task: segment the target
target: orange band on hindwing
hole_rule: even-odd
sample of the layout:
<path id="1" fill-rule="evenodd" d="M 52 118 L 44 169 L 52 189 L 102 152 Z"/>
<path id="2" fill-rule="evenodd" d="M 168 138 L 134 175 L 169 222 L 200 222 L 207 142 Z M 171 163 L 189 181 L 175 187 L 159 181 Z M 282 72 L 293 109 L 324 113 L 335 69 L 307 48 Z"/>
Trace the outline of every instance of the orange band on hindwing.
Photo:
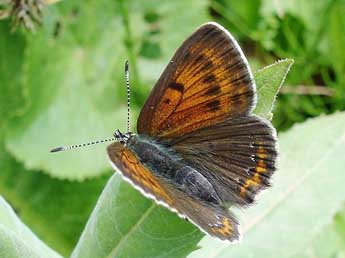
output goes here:
<path id="1" fill-rule="evenodd" d="M 219 224 L 212 226 L 211 230 L 216 234 L 219 235 L 217 234 L 224 236 L 225 238 L 232 235 L 234 231 L 233 232 L 232 222 L 228 219 L 230 218 L 222 217 L 221 218 Z"/>
<path id="2" fill-rule="evenodd" d="M 249 179 L 244 182 L 243 186 L 240 187 L 240 195 L 244 198 L 248 195 L 248 190 L 254 192 L 258 190 L 262 186 L 262 182 L 261 177 L 264 174 L 269 171 L 265 162 L 265 160 L 268 156 L 268 154 L 265 148 L 261 146 L 259 146 L 256 153 L 256 157 L 258 158 L 254 172 L 255 171 L 254 175 Z"/>

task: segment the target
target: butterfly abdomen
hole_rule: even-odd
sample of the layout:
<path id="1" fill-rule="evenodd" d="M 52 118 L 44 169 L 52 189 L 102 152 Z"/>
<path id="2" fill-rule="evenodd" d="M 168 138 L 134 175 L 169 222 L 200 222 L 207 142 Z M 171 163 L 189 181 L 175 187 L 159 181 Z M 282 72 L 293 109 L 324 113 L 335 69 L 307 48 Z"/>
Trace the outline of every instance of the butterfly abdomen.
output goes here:
<path id="1" fill-rule="evenodd" d="M 177 170 L 176 173 L 175 180 L 180 186 L 184 192 L 188 193 L 188 194 L 206 202 L 214 204 L 220 204 L 222 203 L 218 195 L 210 182 L 200 173 L 194 169 L 189 166 L 184 166 Z"/>
<path id="2" fill-rule="evenodd" d="M 136 136 L 136 140 L 129 147 L 133 152 L 137 154 L 138 158 L 143 165 L 149 168 L 155 176 L 159 177 L 167 183 L 172 184 L 178 189 L 192 197 L 213 204 L 221 204 L 221 201 L 209 180 L 196 170 L 184 163 L 182 159 L 178 155 L 178 154 L 168 149 L 163 145 L 153 141 L 148 138 L 140 136 Z"/>

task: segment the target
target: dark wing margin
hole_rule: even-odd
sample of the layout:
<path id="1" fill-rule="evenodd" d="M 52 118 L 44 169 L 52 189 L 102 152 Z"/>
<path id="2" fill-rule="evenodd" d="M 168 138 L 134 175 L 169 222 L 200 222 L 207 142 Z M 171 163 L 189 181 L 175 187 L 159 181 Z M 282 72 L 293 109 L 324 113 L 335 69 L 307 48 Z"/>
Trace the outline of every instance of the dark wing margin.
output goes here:
<path id="1" fill-rule="evenodd" d="M 238 229 L 238 223 L 233 214 L 223 207 L 213 206 L 208 203 L 202 202 L 184 195 L 180 195 L 180 192 L 175 191 L 175 195 L 177 199 L 178 206 L 177 210 L 183 211 L 183 215 L 190 219 L 192 223 L 199 227 L 203 231 L 210 235 L 218 238 L 222 240 L 227 240 L 231 242 L 235 242 L 240 239 L 240 235 Z"/>
<path id="2" fill-rule="evenodd" d="M 187 195 L 183 192 L 178 190 L 175 186 L 164 181 L 164 179 L 155 177 L 151 171 L 142 165 L 134 153 L 130 150 L 119 143 L 114 143 L 108 146 L 108 155 L 116 170 L 120 172 L 124 177 L 129 182 L 146 196 L 154 200 L 158 203 L 168 208 L 177 213 L 182 217 L 187 217 L 194 224 L 203 231 L 211 235 L 219 238 L 223 240 L 235 241 L 239 239 L 238 224 L 232 214 L 223 207 L 219 206 L 215 206 L 205 202 L 198 200 Z"/>
<path id="3" fill-rule="evenodd" d="M 139 116 L 137 129 L 138 133 L 165 138 L 178 137 L 201 128 L 223 121 L 230 117 L 242 116 L 251 113 L 256 101 L 255 84 L 247 61 L 236 41 L 227 30 L 215 23 L 206 23 L 197 29 L 182 45 L 177 51 L 154 87 Z"/>
<path id="4" fill-rule="evenodd" d="M 229 119 L 223 122 L 210 127 L 201 129 L 176 139 L 171 139 L 170 145 L 174 149 L 185 159 L 186 163 L 190 165 L 204 175 L 212 184 L 222 200 L 230 205 L 241 206 L 246 206 L 252 203 L 260 190 L 267 188 L 270 184 L 271 177 L 276 168 L 277 148 L 276 132 L 269 122 L 256 116 L 252 115 L 233 119 Z"/>

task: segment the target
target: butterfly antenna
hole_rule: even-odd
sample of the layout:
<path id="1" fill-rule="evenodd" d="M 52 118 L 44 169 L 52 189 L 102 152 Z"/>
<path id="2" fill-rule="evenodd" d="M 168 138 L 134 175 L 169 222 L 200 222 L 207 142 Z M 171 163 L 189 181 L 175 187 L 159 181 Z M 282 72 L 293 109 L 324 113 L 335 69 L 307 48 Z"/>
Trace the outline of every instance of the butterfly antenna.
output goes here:
<path id="1" fill-rule="evenodd" d="M 128 60 L 126 60 L 125 65 L 125 77 L 127 92 L 127 133 L 131 132 L 130 131 L 130 91 L 129 74 L 129 69 Z"/>
<path id="2" fill-rule="evenodd" d="M 58 152 L 73 149 L 84 147 L 97 144 L 102 143 L 113 141 L 115 141 L 117 140 L 113 137 L 111 138 L 100 140 L 94 141 L 86 143 L 73 145 L 67 146 L 58 147 L 51 150 L 49 151 L 52 152 Z"/>

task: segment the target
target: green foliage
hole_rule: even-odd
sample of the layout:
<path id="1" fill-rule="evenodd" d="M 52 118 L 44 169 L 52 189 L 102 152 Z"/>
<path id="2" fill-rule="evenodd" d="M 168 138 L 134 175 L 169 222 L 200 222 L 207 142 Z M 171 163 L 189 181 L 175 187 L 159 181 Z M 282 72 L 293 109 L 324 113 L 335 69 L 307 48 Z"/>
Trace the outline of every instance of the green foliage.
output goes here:
<path id="1" fill-rule="evenodd" d="M 269 120 L 271 120 L 273 116 L 271 112 L 277 95 L 280 89 L 283 84 L 288 73 L 294 61 L 291 59 L 287 59 L 285 60 L 281 60 L 270 66 L 268 66 L 256 72 L 254 76 L 258 93 L 259 99 L 254 112 L 255 113 Z"/>
<path id="2" fill-rule="evenodd" d="M 33 258 L 42 258 L 46 257 L 57 258 L 63 258 L 47 246 L 32 233 L 19 219 L 11 208 L 1 196 L 0 197 L 0 257 L 5 258 L 20 258 L 24 257 Z"/>
<path id="3" fill-rule="evenodd" d="M 270 64 L 277 59 L 288 57 L 294 59 L 295 63 L 287 79 L 286 84 L 297 90 L 299 86 L 320 86 L 334 90 L 334 96 L 325 96 L 305 94 L 279 94 L 273 121 L 278 130 L 286 130 L 296 122 L 301 122 L 310 117 L 345 109 L 345 92 L 344 88 L 345 82 L 345 61 L 343 47 L 345 43 L 345 1 L 341 0 L 302 1 L 296 0 L 285 1 L 267 0 L 256 1 L 248 0 L 238 1 L 224 0 L 212 0 L 211 6 L 217 20 L 236 34 L 250 54 L 250 61 L 258 67 Z"/>
<path id="4" fill-rule="evenodd" d="M 74 247 L 81 233 L 85 223 L 91 212 L 101 191 L 105 184 L 109 173 L 105 176 L 96 179 L 92 181 L 87 181 L 83 183 L 66 181 L 54 179 L 46 175 L 39 171 L 28 171 L 0 146 L 0 193 L 5 196 L 25 223 L 29 224 L 32 230 L 43 240 L 53 248 L 58 250 L 63 254 L 68 254 Z"/>
<path id="5" fill-rule="evenodd" d="M 11 121 L 6 142 L 6 146 L 11 153 L 24 163 L 26 168 L 46 171 L 55 177 L 66 178 L 82 179 L 91 175 L 97 175 L 106 169 L 104 158 L 96 148 L 88 152 L 71 153 L 67 155 L 63 154 L 53 158 L 48 150 L 55 145 L 65 143 L 67 139 L 79 141 L 84 141 L 90 137 L 102 137 L 111 133 L 114 127 L 114 121 L 121 121 L 126 107 L 118 100 L 118 95 L 114 88 L 114 84 L 122 74 L 116 71 L 122 70 L 122 66 L 117 60 L 125 60 L 124 48 L 121 42 L 121 17 L 112 11 L 112 3 L 108 1 L 98 1 L 92 4 L 93 12 L 87 3 L 79 4 L 66 3 L 62 8 L 51 7 L 51 21 L 46 21 L 45 25 L 38 33 L 26 35 L 25 55 L 22 59 L 24 69 L 22 77 L 23 86 L 26 90 L 29 101 L 29 107 L 23 115 Z M 90 21 L 94 11 L 104 12 L 96 23 Z M 57 22 L 61 22 L 61 30 L 59 36 L 54 36 L 54 28 Z M 35 151 L 32 151 L 32 139 L 35 139 Z M 78 18 L 80 22 L 76 25 L 74 19 Z M 113 31 L 117 31 L 117 37 L 113 36 Z M 102 29 L 107 25 L 108 30 Z"/>
<path id="6" fill-rule="evenodd" d="M 193 4 L 193 11 L 199 15 L 193 15 L 183 10 L 180 3 L 172 4 L 167 1 L 154 9 L 156 14 L 162 21 L 159 28 L 159 36 L 162 54 L 158 59 L 141 57 L 137 60 L 138 49 L 147 37 L 141 34 L 145 31 L 150 33 L 152 21 L 145 22 L 143 14 L 148 12 L 156 5 L 151 1 L 146 1 L 143 11 L 131 13 L 132 23 L 126 20 L 125 26 L 122 25 L 128 7 L 122 2 L 115 4 L 111 1 L 103 0 L 101 1 L 65 2 L 60 5 L 50 7 L 43 27 L 36 34 L 27 34 L 18 40 L 19 47 L 23 48 L 24 55 L 17 59 L 7 56 L 20 67 L 24 67 L 21 75 L 8 74 L 22 81 L 20 86 L 25 90 L 28 106 L 24 113 L 19 117 L 12 119 L 7 132 L 6 147 L 11 154 L 24 163 L 26 168 L 41 170 L 57 178 L 77 179 L 81 180 L 98 175 L 104 172 L 108 165 L 105 161 L 104 147 L 97 147 L 85 152 L 63 153 L 53 158 L 47 150 L 58 145 L 67 144 L 71 141 L 84 142 L 91 137 L 98 138 L 109 137 L 115 128 L 124 129 L 125 123 L 126 102 L 123 75 L 124 60 L 129 56 L 132 71 L 134 100 L 138 99 L 135 95 L 145 91 L 142 84 L 158 79 L 157 70 L 161 70 L 166 60 L 186 35 L 206 19 L 203 14 L 204 4 L 201 0 L 197 6 Z M 183 27 L 179 34 L 173 35 L 173 26 L 174 13 L 168 14 L 166 10 L 174 10 L 179 13 L 179 21 L 190 25 Z M 4 47 L 12 45 L 13 37 L 2 37 Z M 140 67 L 147 77 L 141 82 L 137 71 Z M 149 78 L 150 72 L 141 67 L 155 67 L 154 74 Z M 35 138 L 35 151 L 32 151 L 32 142 Z M 93 19 L 96 13 L 102 13 L 97 19 Z M 3 27 L 4 33 L 8 31 L 9 27 Z M 136 3 L 132 2 L 133 9 L 137 8 Z M 131 24 L 141 24 L 135 27 Z M 149 64 L 156 61 L 156 65 Z M 142 66 L 137 62 L 143 62 Z"/>
<path id="7" fill-rule="evenodd" d="M 144 258 L 157 257 L 167 258 L 174 257 L 186 257 L 191 251 L 196 249 L 196 245 L 202 237 L 202 233 L 191 224 L 187 222 L 165 208 L 158 206 L 152 201 L 146 198 L 129 184 L 122 180 L 120 175 L 117 173 L 110 179 L 101 196 L 87 224 L 78 244 L 72 254 L 71 258 L 131 257 L 140 257 Z"/>
<path id="8" fill-rule="evenodd" d="M 297 126 L 280 136 L 281 157 L 280 170 L 276 172 L 273 188 L 263 194 L 257 205 L 239 214 L 245 232 L 242 244 L 234 246 L 204 236 L 197 228 L 144 197 L 116 175 L 110 178 L 95 207 L 96 200 L 111 174 L 103 145 L 77 152 L 69 152 L 53 155 L 48 152 L 52 147 L 107 137 L 117 128 L 125 129 L 126 100 L 123 76 L 124 59 L 128 58 L 130 63 L 132 94 L 132 127 L 135 128 L 135 119 L 152 86 L 176 49 L 190 32 L 205 21 L 218 20 L 238 38 L 252 66 L 257 69 L 285 58 L 293 58 L 295 63 L 287 78 L 288 87 L 298 89 L 298 85 L 318 85 L 334 90 L 334 96 L 284 94 L 276 95 L 292 63 L 291 59 L 286 59 L 255 73 L 259 97 L 255 113 L 270 119 L 273 105 L 276 99 L 273 121 L 278 130 L 286 130 L 296 122 L 301 122 L 310 117 L 345 109 L 345 60 L 343 48 L 345 44 L 345 0 L 302 1 L 250 0 L 236 1 L 226 0 L 178 1 L 88 0 L 83 1 L 64 1 L 44 7 L 43 24 L 33 33 L 21 30 L 11 33 L 11 26 L 8 20 L 0 22 L 0 193 L 14 209 L 0 198 L 0 257 L 61 257 L 42 241 L 64 256 L 81 257 L 206 257 L 283 257 L 322 258 L 345 257 L 345 214 L 342 188 L 344 164 L 342 160 L 345 128 L 344 113 L 321 117 Z M 18 219 L 15 213 L 30 227 L 34 234 Z"/>
<path id="9" fill-rule="evenodd" d="M 343 208 L 335 217 L 335 219 L 333 223 L 325 226 L 320 232 L 318 236 L 310 241 L 306 246 L 302 252 L 297 255 L 292 256 L 295 258 L 332 258 L 330 257 L 345 258 L 345 229 L 343 225 L 345 216 L 345 211 Z"/>
<path id="10" fill-rule="evenodd" d="M 24 55 L 24 51 L 25 39 L 19 35 L 13 34 L 10 33 L 9 24 L 4 22 L 0 22 L 0 31 L 2 36 L 0 38 L 0 77 L 1 84 L 0 105 L 0 130 L 4 128 L 8 119 L 15 114 L 19 113 L 21 109 L 25 106 L 26 101 L 25 96 L 24 89 L 21 83 L 21 76 L 23 68 L 22 63 L 22 59 Z"/>

